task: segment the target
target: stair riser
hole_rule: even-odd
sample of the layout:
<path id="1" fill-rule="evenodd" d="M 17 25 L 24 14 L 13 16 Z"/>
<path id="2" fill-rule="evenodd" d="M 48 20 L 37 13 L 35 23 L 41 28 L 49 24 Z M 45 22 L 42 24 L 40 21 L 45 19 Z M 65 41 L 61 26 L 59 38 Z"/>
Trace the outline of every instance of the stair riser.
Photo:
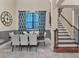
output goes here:
<path id="1" fill-rule="evenodd" d="M 75 42 L 75 40 L 60 40 L 57 42 Z"/>
<path id="2" fill-rule="evenodd" d="M 65 30 L 60 30 L 57 32 L 68 32 Z"/>
<path id="3" fill-rule="evenodd" d="M 58 26 L 64 26 L 62 24 L 58 24 Z"/>
<path id="4" fill-rule="evenodd" d="M 58 33 L 58 37 L 70 37 L 70 35 L 59 35 Z"/>
<path id="5" fill-rule="evenodd" d="M 58 44 L 58 47 L 77 47 L 77 44 Z"/>
<path id="6" fill-rule="evenodd" d="M 62 23 L 58 21 L 58 24 L 62 24 Z"/>
<path id="7" fill-rule="evenodd" d="M 58 30 L 67 30 L 64 28 L 58 28 Z"/>
<path id="8" fill-rule="evenodd" d="M 58 30 L 58 32 L 66 32 L 68 31 L 62 30 Z"/>
<path id="9" fill-rule="evenodd" d="M 67 33 L 58 33 L 58 35 L 70 35 Z"/>
<path id="10" fill-rule="evenodd" d="M 66 28 L 63 26 L 58 26 L 58 28 Z"/>
<path id="11" fill-rule="evenodd" d="M 63 27 L 57 27 L 63 29 L 65 28 Z"/>
<path id="12" fill-rule="evenodd" d="M 58 36 L 58 38 L 70 38 L 70 36 L 60 36 L 62 37 Z"/>

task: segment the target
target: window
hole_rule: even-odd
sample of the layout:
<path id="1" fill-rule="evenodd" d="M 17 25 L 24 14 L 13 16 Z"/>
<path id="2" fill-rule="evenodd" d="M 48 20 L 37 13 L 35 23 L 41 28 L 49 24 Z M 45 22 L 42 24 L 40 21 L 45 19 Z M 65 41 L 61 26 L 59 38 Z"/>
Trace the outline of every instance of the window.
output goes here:
<path id="1" fill-rule="evenodd" d="M 37 30 L 41 31 L 45 31 L 45 20 L 46 14 L 43 12 L 42 11 L 38 12 L 38 11 L 34 13 L 31 12 L 21 11 L 19 13 L 19 32 L 21 32 L 25 30 L 29 30 L 34 29 L 35 31 L 39 31 Z"/>

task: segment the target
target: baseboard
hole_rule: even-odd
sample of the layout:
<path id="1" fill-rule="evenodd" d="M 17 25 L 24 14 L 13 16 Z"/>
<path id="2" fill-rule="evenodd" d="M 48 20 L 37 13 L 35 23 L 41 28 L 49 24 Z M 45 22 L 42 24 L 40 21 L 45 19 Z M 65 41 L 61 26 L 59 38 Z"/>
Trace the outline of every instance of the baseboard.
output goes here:
<path id="1" fill-rule="evenodd" d="M 0 45 L 0 48 L 5 48 L 3 47 L 9 46 L 7 45 L 11 43 L 11 41 L 8 41 Z"/>

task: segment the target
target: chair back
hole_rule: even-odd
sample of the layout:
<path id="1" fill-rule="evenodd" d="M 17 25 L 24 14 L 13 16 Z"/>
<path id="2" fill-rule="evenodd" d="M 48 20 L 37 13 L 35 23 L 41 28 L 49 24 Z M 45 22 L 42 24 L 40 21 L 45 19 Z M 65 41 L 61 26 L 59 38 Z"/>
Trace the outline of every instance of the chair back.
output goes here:
<path id="1" fill-rule="evenodd" d="M 26 31 L 22 32 L 26 35 L 28 35 L 28 33 Z"/>
<path id="2" fill-rule="evenodd" d="M 39 31 L 35 31 L 35 35 L 36 33 L 38 37 L 39 35 Z"/>
<path id="3" fill-rule="evenodd" d="M 29 41 L 28 43 L 28 36 L 26 35 L 20 35 L 21 46 L 22 45 L 28 45 Z"/>
<path id="4" fill-rule="evenodd" d="M 14 35 L 14 32 L 10 32 L 9 35 L 10 36 Z"/>
<path id="5" fill-rule="evenodd" d="M 29 34 L 33 34 L 34 32 L 35 31 L 30 31 Z"/>
<path id="6" fill-rule="evenodd" d="M 30 45 L 37 45 L 37 35 L 35 34 L 29 34 L 29 41 Z"/>
<path id="7" fill-rule="evenodd" d="M 11 39 L 12 45 L 20 45 L 19 35 L 11 35 Z"/>
<path id="8" fill-rule="evenodd" d="M 46 32 L 44 32 L 44 37 L 46 37 Z"/>

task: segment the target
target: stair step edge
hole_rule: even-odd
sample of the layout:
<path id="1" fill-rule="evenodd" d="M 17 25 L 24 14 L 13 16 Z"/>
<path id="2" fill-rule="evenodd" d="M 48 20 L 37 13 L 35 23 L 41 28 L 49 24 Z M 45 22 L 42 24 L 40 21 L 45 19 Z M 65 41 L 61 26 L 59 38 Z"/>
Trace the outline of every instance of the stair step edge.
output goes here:
<path id="1" fill-rule="evenodd" d="M 58 36 L 71 36 L 69 35 L 64 35 L 66 34 L 62 35 L 58 34 Z"/>
<path id="2" fill-rule="evenodd" d="M 58 42 L 58 44 L 77 44 L 77 42 Z"/>
<path id="3" fill-rule="evenodd" d="M 76 39 L 66 38 L 58 38 L 58 40 L 74 40 Z"/>

